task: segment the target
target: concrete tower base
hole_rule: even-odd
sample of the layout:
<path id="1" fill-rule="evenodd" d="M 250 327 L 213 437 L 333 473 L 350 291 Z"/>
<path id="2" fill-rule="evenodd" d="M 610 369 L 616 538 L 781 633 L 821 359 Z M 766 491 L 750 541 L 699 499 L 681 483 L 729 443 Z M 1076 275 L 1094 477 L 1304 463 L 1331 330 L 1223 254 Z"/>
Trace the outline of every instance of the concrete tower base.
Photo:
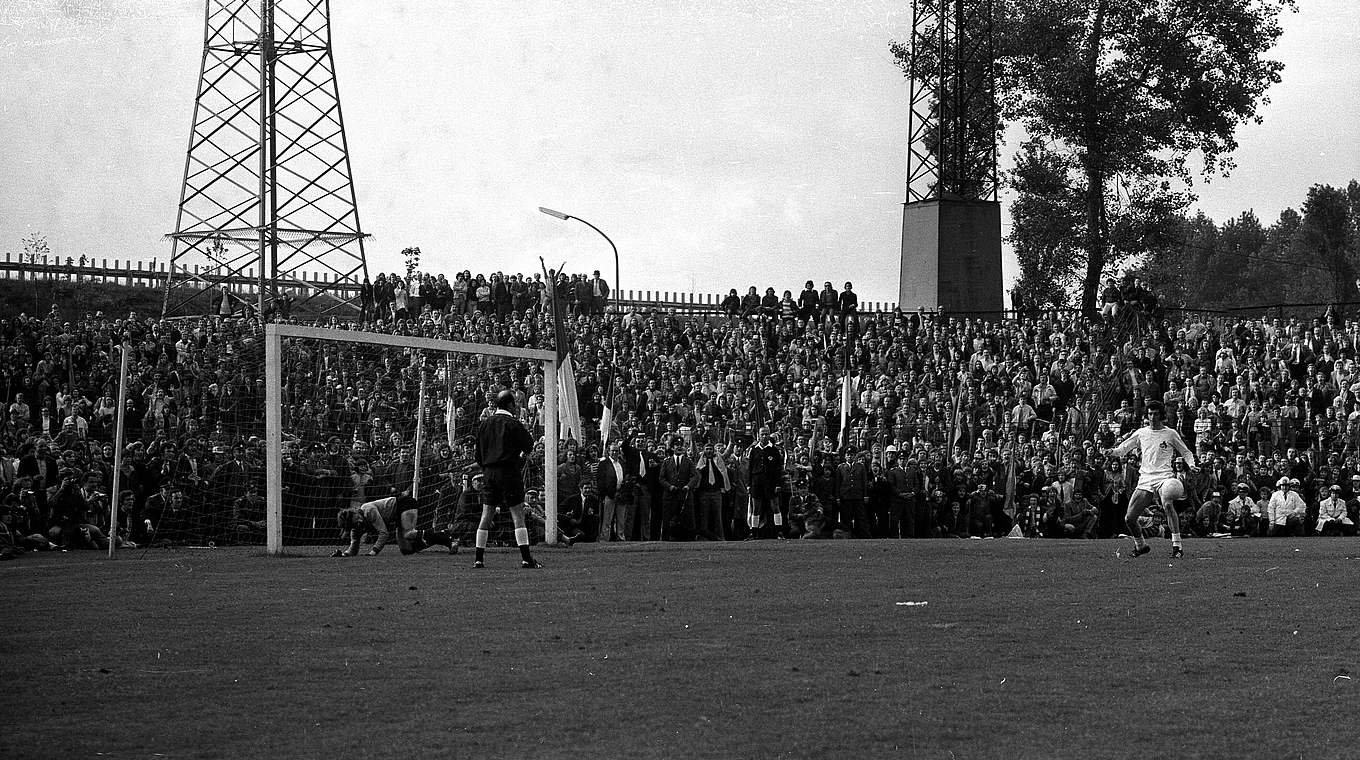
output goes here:
<path id="1" fill-rule="evenodd" d="M 904 205 L 900 278 L 898 304 L 903 311 L 943 309 L 946 314 L 969 315 L 998 318 L 1003 307 L 1003 286 L 1001 256 L 1000 203 L 992 201 L 930 200 Z"/>

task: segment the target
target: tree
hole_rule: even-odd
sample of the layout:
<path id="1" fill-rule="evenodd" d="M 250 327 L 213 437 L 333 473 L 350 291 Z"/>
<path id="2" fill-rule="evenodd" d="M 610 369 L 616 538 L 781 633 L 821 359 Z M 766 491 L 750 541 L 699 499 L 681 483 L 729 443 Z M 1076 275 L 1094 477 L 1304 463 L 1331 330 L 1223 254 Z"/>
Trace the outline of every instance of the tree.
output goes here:
<path id="1" fill-rule="evenodd" d="M 1080 282 L 1082 308 L 1094 310 L 1101 279 L 1124 259 L 1151 251 L 1136 249 L 1139 228 L 1164 235 L 1177 226 L 1176 216 L 1194 199 L 1187 190 L 1192 181 L 1191 158 L 1202 158 L 1202 174 L 1210 176 L 1231 170 L 1236 126 L 1261 119 L 1255 112 L 1271 85 L 1280 81 L 1281 63 L 1264 57 L 1280 36 L 1279 14 L 1294 7 L 1293 0 L 1015 0 L 997 5 L 998 91 L 1003 119 L 1021 122 L 1030 138 L 1056 157 L 1043 159 L 1050 168 L 1064 170 L 1064 216 L 1080 206 L 1080 218 L 1070 225 L 1068 247 L 1081 253 L 1070 261 L 1070 275 Z M 1035 187 L 1043 185 L 1022 174 L 1033 151 L 1023 147 L 1011 182 L 1017 192 L 1012 242 L 1018 247 L 1052 236 L 1050 231 L 1033 232 L 1024 225 L 1049 223 L 1030 212 Z M 1173 190 L 1173 181 L 1186 184 L 1186 191 Z M 1171 241 L 1157 240 L 1162 249 Z"/>
<path id="2" fill-rule="evenodd" d="M 1018 196 L 1011 208 L 1013 229 L 1010 240 L 1020 266 L 1020 276 L 1015 286 L 1027 308 L 1067 307 L 1076 281 L 1069 263 L 1081 254 L 1079 242 L 1069 233 L 1081 224 L 1081 200 L 1066 181 L 1072 167 L 1071 156 L 1049 150 L 1042 142 L 1031 140 L 1025 143 L 1017 155 L 1015 168 L 1011 174 L 1011 183 Z"/>
<path id="3" fill-rule="evenodd" d="M 1135 271 L 1169 302 L 1207 310 L 1327 302 L 1352 303 L 1360 299 L 1360 183 L 1352 180 L 1345 189 L 1318 184 L 1309 190 L 1301 212 L 1286 207 L 1270 227 L 1264 227 L 1254 211 L 1247 211 L 1219 226 L 1202 213 L 1181 222 L 1173 244 L 1146 257 Z"/>
<path id="4" fill-rule="evenodd" d="M 1326 185 L 1316 185 L 1310 188 L 1303 206 L 1302 220 L 1294 236 L 1294 245 L 1297 256 L 1302 259 L 1312 259 L 1331 273 L 1331 299 L 1338 302 L 1354 302 L 1360 293 L 1357 288 L 1356 271 L 1357 243 L 1360 239 L 1360 219 L 1354 215 L 1355 203 L 1353 199 L 1360 198 L 1360 184 L 1353 179 L 1346 190 Z"/>

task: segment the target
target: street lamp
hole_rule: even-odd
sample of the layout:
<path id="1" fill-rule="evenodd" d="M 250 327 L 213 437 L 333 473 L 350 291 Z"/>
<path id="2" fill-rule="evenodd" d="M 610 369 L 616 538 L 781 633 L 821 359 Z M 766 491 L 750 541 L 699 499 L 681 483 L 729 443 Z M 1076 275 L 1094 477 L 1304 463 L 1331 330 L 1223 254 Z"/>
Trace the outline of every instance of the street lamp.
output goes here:
<path id="1" fill-rule="evenodd" d="M 614 300 L 618 302 L 621 292 L 619 285 L 619 259 L 617 247 L 607 235 L 588 221 L 559 211 L 539 206 L 539 211 L 545 214 L 564 221 L 574 219 L 591 228 L 608 242 L 613 252 L 615 268 Z"/>
<path id="2" fill-rule="evenodd" d="M 561 220 L 575 219 L 595 231 L 609 243 L 613 252 L 615 267 L 614 297 L 617 303 L 621 292 L 619 288 L 619 258 L 617 248 L 611 239 L 602 231 L 586 220 L 559 211 L 539 206 L 539 211 L 545 214 Z M 609 409 L 612 403 L 614 394 L 617 390 L 617 342 L 611 364 L 610 380 L 605 397 L 605 408 Z M 602 449 L 608 434 L 607 425 L 601 424 L 601 439 Z M 621 305 L 618 312 L 622 313 Z"/>

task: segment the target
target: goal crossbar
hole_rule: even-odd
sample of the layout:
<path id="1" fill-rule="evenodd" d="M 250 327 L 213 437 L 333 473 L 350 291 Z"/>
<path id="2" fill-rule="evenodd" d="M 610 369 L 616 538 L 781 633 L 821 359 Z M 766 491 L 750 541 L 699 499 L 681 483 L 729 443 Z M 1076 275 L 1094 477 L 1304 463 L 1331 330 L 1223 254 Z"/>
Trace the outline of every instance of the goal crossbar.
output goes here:
<path id="1" fill-rule="evenodd" d="M 282 349 L 284 339 L 307 339 L 454 353 L 476 354 L 541 362 L 544 374 L 544 448 L 545 470 L 544 485 L 545 541 L 555 544 L 557 533 L 557 480 L 554 472 L 558 454 L 557 356 L 553 351 L 361 331 L 270 323 L 265 326 L 266 538 L 267 554 L 275 556 L 283 553 L 282 442 Z"/>

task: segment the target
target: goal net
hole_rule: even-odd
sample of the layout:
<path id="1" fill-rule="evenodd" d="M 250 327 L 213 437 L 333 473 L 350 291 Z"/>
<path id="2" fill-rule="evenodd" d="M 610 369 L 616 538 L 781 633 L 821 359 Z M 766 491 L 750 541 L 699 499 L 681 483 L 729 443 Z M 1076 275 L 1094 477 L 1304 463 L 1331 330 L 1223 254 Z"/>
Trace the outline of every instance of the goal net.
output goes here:
<path id="1" fill-rule="evenodd" d="M 508 388 L 520 398 L 520 416 L 538 443 L 523 473 L 529 503 L 544 520 L 533 531 L 555 542 L 557 435 L 556 382 L 544 382 L 544 377 L 555 378 L 556 362 L 552 351 L 312 327 L 268 325 L 264 343 L 266 481 L 264 535 L 269 553 L 280 554 L 286 546 L 338 543 L 337 514 L 342 508 L 407 492 L 419 502 L 420 528 L 447 529 L 466 542 L 471 540 L 482 509 L 476 493 L 469 486 L 477 424 L 492 411 L 495 395 Z M 508 514 L 493 529 L 492 541 L 510 526 Z"/>
<path id="2" fill-rule="evenodd" d="M 451 530 L 469 544 L 481 512 L 477 493 L 468 488 L 476 428 L 500 390 L 511 389 L 521 398 L 520 415 L 538 444 L 523 474 L 531 508 L 531 533 L 551 543 L 556 541 L 557 383 L 543 381 L 556 375 L 555 355 L 552 351 L 303 326 L 242 323 L 223 327 L 208 373 L 195 379 L 194 387 L 162 390 L 153 376 L 139 414 L 126 415 L 129 428 L 123 440 L 146 442 L 129 448 L 124 463 L 136 495 L 119 519 L 139 545 L 265 545 L 272 555 L 293 547 L 339 544 L 337 514 L 342 508 L 407 492 L 419 501 L 420 528 Z M 491 539 L 511 542 L 509 515 L 500 515 Z"/>

